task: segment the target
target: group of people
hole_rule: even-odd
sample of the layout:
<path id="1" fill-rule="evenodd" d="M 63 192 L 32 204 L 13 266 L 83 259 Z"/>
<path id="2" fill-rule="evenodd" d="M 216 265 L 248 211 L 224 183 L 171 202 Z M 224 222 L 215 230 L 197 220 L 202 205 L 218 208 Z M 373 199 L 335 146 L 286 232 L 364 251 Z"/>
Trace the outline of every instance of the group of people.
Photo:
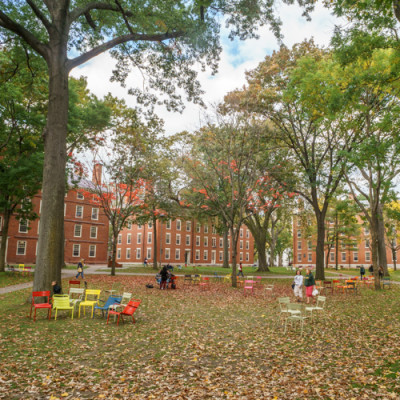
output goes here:
<path id="1" fill-rule="evenodd" d="M 176 281 L 177 277 L 172 273 L 173 269 L 173 267 L 169 264 L 163 266 L 163 267 L 159 272 L 158 277 L 156 277 L 156 278 L 160 285 L 160 290 L 167 289 L 170 283 L 172 289 L 176 289 Z"/>
<path id="2" fill-rule="evenodd" d="M 316 288 L 315 278 L 312 273 L 310 268 L 306 268 L 306 274 L 307 275 L 303 276 L 300 269 L 297 270 L 292 286 L 297 301 L 301 301 L 303 298 L 303 286 L 305 287 L 306 293 L 306 302 L 310 304 L 310 301 L 313 297 L 313 292 Z"/>

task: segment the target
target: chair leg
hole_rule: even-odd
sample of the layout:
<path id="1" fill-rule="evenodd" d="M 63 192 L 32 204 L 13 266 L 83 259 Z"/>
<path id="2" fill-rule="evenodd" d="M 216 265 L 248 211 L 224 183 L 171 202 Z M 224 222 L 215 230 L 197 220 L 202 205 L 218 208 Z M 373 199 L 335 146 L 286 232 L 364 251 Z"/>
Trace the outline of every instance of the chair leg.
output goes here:
<path id="1" fill-rule="evenodd" d="M 55 321 L 57 318 L 57 314 L 58 310 L 56 307 L 55 317 Z"/>
<path id="2" fill-rule="evenodd" d="M 36 313 L 36 307 L 34 310 L 34 318 L 33 319 L 35 323 Z"/>
<path id="3" fill-rule="evenodd" d="M 107 326 L 109 323 L 109 319 L 110 313 L 108 313 L 107 320 Z"/>
<path id="4" fill-rule="evenodd" d="M 74 313 L 74 309 L 72 309 L 71 312 L 71 320 L 73 320 Z"/>

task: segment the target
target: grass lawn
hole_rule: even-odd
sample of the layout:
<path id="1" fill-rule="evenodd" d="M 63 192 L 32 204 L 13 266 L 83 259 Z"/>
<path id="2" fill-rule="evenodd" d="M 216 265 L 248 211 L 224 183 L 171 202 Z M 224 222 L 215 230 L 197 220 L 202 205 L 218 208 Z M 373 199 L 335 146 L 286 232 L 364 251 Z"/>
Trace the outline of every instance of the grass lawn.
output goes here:
<path id="1" fill-rule="evenodd" d="M 29 282 L 33 280 L 33 274 L 31 273 L 24 274 L 17 272 L 9 272 L 5 271 L 7 272 L 0 272 L 0 288 L 1 288 L 22 283 Z"/>
<path id="2" fill-rule="evenodd" d="M 384 292 L 375 292 L 366 288 L 360 295 L 328 295 L 326 315 L 307 324 L 304 335 L 300 338 L 298 326 L 291 327 L 285 335 L 282 326 L 277 324 L 277 296 L 291 295 L 290 280 L 274 280 L 275 292 L 271 295 L 259 288 L 255 296 L 244 296 L 242 291 L 220 283 L 214 283 L 204 292 L 197 286 L 181 287 L 178 280 L 178 291 L 146 289 L 145 284 L 150 281 L 149 277 L 125 276 L 109 277 L 88 275 L 87 280 L 90 288 L 110 288 L 113 281 L 119 281 L 143 302 L 136 314 L 137 324 L 108 325 L 98 316 L 71 320 L 63 311 L 55 322 L 46 320 L 44 311 L 39 311 L 36 323 L 26 317 L 29 312 L 29 305 L 25 303 L 29 290 L 0 296 L 0 312 L 2 316 L 0 331 L 1 360 L 0 365 L 0 398 L 17 399 L 262 399 L 400 399 L 400 290 L 396 287 Z"/>

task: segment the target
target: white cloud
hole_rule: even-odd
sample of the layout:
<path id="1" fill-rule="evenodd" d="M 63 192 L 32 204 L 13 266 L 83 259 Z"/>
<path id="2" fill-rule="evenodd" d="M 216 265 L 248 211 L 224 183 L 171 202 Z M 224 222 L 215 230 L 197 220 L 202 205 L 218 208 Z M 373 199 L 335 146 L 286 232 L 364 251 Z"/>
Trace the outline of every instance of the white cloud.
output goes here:
<path id="1" fill-rule="evenodd" d="M 242 42 L 226 43 L 223 49 L 218 74 L 211 76 L 209 72 L 199 72 L 199 79 L 205 92 L 204 99 L 205 104 L 214 104 L 222 100 L 226 93 L 245 84 L 245 72 L 254 68 L 269 54 L 279 47 L 276 39 L 266 26 L 260 32 L 260 39 Z M 328 45 L 335 25 L 339 21 L 331 16 L 328 10 L 318 4 L 312 15 L 312 21 L 307 21 L 302 15 L 300 7 L 281 5 L 277 11 L 283 21 L 282 31 L 284 35 L 284 42 L 289 48 L 294 44 L 313 37 L 316 43 L 320 45 Z M 125 98 L 128 104 L 133 106 L 136 100 L 127 94 L 127 89 L 122 87 L 117 83 L 109 82 L 115 62 L 108 54 L 103 54 L 72 72 L 73 76 L 87 75 L 89 89 L 96 95 L 101 97 L 110 92 L 115 96 Z M 170 134 L 184 130 L 195 130 L 201 125 L 202 117 L 204 110 L 199 106 L 187 103 L 185 111 L 181 114 L 169 112 L 161 107 L 157 107 L 157 113 L 164 119 L 166 132 Z M 140 74 L 136 71 L 128 78 L 132 84 L 142 81 Z"/>

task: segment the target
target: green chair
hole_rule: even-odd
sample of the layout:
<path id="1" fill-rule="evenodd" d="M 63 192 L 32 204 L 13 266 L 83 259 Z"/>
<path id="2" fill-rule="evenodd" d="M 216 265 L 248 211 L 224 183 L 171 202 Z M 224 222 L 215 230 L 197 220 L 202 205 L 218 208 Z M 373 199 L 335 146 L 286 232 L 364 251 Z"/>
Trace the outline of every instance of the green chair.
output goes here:
<path id="1" fill-rule="evenodd" d="M 286 333 L 287 329 L 288 322 L 292 323 L 295 322 L 299 322 L 301 327 L 301 336 L 303 333 L 304 325 L 304 321 L 308 318 L 305 314 L 304 304 L 289 303 L 287 306 L 288 313 L 285 322 L 285 326 L 284 333 Z"/>
<path id="2" fill-rule="evenodd" d="M 58 310 L 71 310 L 71 319 L 73 319 L 74 310 L 74 306 L 70 306 L 70 299 L 68 295 L 64 295 L 60 294 L 60 295 L 55 294 L 53 297 L 53 310 L 55 310 L 55 321 L 57 318 L 57 314 Z"/>
<path id="3" fill-rule="evenodd" d="M 288 312 L 288 307 L 287 307 L 290 302 L 290 298 L 288 297 L 281 297 L 277 299 L 278 301 L 279 307 L 278 322 L 280 322 L 282 318 L 287 316 Z"/>
<path id="4" fill-rule="evenodd" d="M 314 306 L 307 306 L 305 307 L 305 311 L 310 313 L 311 315 L 311 319 L 313 319 L 313 313 L 316 311 L 320 311 L 318 312 L 324 313 L 325 311 L 326 296 L 318 296 L 317 299 L 316 305 Z"/>

